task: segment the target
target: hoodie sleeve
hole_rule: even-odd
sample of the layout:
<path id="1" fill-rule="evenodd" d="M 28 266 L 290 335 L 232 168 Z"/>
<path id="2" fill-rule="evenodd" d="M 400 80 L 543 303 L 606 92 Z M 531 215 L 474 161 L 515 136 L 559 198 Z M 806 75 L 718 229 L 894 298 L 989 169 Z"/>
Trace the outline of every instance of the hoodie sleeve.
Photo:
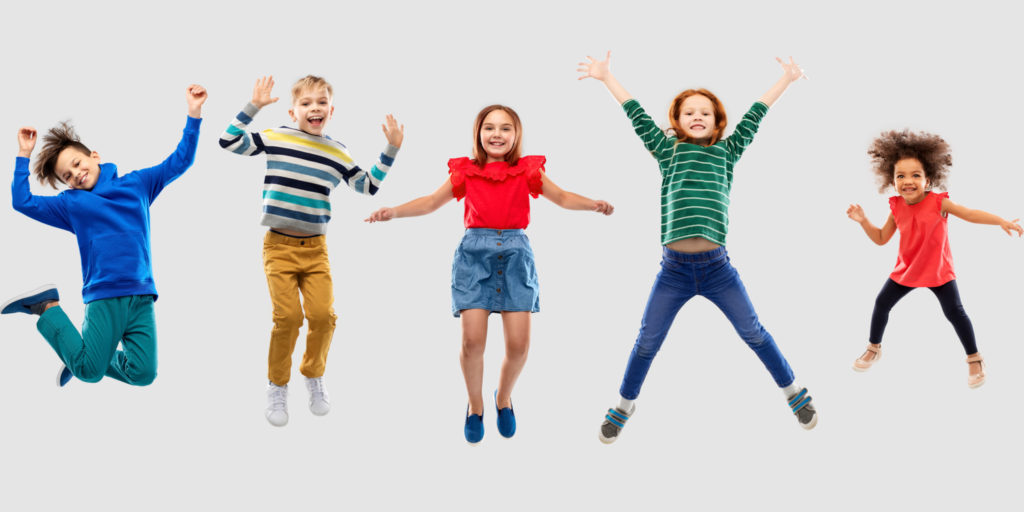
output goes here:
<path id="1" fill-rule="evenodd" d="M 167 184 L 172 182 L 185 172 L 193 164 L 196 152 L 200 127 L 201 119 L 187 117 L 187 121 L 181 138 L 174 152 L 158 165 L 127 174 L 126 178 L 138 179 L 143 192 L 151 204 Z"/>
<path id="2" fill-rule="evenodd" d="M 62 195 L 54 196 L 38 196 L 31 193 L 29 182 L 29 158 L 17 157 L 11 191 L 13 209 L 35 220 L 74 233 Z"/>

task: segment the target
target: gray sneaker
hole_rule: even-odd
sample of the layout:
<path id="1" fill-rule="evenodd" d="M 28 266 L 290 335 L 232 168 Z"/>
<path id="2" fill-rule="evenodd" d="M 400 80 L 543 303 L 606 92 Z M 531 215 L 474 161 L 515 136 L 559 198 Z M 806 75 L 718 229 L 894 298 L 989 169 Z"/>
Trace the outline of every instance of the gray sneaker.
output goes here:
<path id="1" fill-rule="evenodd" d="M 806 388 L 802 388 L 798 393 L 789 397 L 789 405 L 797 418 L 802 428 L 809 430 L 815 427 L 818 420 L 818 416 L 814 407 L 811 402 L 812 398 L 808 393 Z"/>
<path id="2" fill-rule="evenodd" d="M 599 438 L 602 443 L 609 444 L 615 442 L 628 419 L 636 412 L 637 407 L 635 402 L 630 411 L 627 412 L 617 407 L 610 408 L 605 416 L 600 428 Z"/>

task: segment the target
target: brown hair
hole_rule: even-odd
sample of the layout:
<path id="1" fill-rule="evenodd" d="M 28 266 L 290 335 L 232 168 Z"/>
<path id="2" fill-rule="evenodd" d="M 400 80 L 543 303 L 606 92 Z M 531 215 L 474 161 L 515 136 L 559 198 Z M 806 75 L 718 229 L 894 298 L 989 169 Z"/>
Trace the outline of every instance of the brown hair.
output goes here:
<path id="1" fill-rule="evenodd" d="M 913 158 L 920 161 L 932 188 L 945 189 L 945 182 L 952 164 L 951 149 L 948 143 L 938 135 L 924 132 L 911 132 L 908 128 L 900 131 L 895 130 L 884 132 L 874 140 L 868 150 L 879 187 L 879 192 L 885 192 L 887 188 L 893 184 L 895 163 L 906 158 Z"/>
<path id="2" fill-rule="evenodd" d="M 58 181 L 62 183 L 55 169 L 58 156 L 65 148 L 73 148 L 88 156 L 92 153 L 80 140 L 69 121 L 65 121 L 47 131 L 42 140 L 43 144 L 38 158 L 32 169 L 40 183 L 48 184 L 55 189 Z"/>
<path id="3" fill-rule="evenodd" d="M 486 107 L 479 112 L 476 118 L 473 135 L 474 139 L 473 163 L 482 168 L 487 161 L 487 154 L 482 145 L 480 139 L 480 134 L 484 120 L 490 113 L 496 110 L 501 110 L 508 114 L 512 119 L 514 128 L 516 133 L 516 139 L 513 145 L 505 155 L 504 160 L 510 165 L 515 167 L 521 155 L 521 142 L 523 137 L 522 126 L 519 116 L 512 108 L 498 104 L 494 104 Z"/>
<path id="4" fill-rule="evenodd" d="M 292 98 L 292 103 L 294 103 L 301 92 L 308 89 L 326 88 L 329 98 L 333 98 L 333 88 L 324 78 L 313 75 L 308 75 L 298 80 L 291 88 Z"/>
<path id="5" fill-rule="evenodd" d="M 685 135 L 683 129 L 678 120 L 680 115 L 683 103 L 688 98 L 694 96 L 703 96 L 707 98 L 711 101 L 713 107 L 715 118 L 715 125 L 712 132 L 710 141 L 708 145 L 712 145 L 721 140 L 727 123 L 727 117 L 725 109 L 721 101 L 712 93 L 705 89 L 701 88 L 699 89 L 689 89 L 682 92 L 677 95 L 672 102 L 669 112 L 669 117 L 672 129 L 679 142 L 693 143 L 694 140 Z"/>

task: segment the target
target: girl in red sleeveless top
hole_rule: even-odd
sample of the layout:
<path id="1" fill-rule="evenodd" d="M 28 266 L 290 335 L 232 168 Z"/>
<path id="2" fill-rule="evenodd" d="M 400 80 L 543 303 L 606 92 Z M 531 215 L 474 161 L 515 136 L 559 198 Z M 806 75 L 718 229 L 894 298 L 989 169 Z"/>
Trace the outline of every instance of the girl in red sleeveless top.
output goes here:
<path id="1" fill-rule="evenodd" d="M 433 193 L 392 208 L 385 206 L 365 220 L 371 222 L 429 214 L 453 199 L 465 199 L 464 221 L 466 233 L 455 254 L 452 270 L 452 309 L 454 316 L 461 317 L 463 334 L 460 359 L 469 398 L 464 430 L 465 439 L 473 445 L 483 438 L 483 358 L 489 313 L 500 312 L 504 327 L 506 350 L 495 398 L 498 432 L 506 438 L 514 436 L 516 425 L 511 400 L 512 389 L 525 363 L 529 346 L 531 313 L 539 312 L 539 288 L 532 250 L 524 231 L 530 220 L 530 197 L 543 195 L 557 205 L 570 210 L 590 210 L 610 216 L 614 208 L 606 201 L 596 201 L 561 189 L 546 176 L 544 156 L 521 156 L 522 125 L 514 109 L 500 105 L 490 105 L 477 115 L 474 130 L 474 157 L 449 159 L 449 178 Z"/>
<path id="2" fill-rule="evenodd" d="M 1008 235 L 1024 233 L 1017 219 L 1009 221 L 991 213 L 967 208 L 951 201 L 946 193 L 930 192 L 931 188 L 942 188 L 952 162 L 949 145 L 938 135 L 905 131 L 888 131 L 876 139 L 869 150 L 882 193 L 891 185 L 899 195 L 888 198 L 891 212 L 881 229 L 868 221 L 860 205 L 849 205 L 846 215 L 860 224 L 869 238 L 878 245 L 885 245 L 898 229 L 901 235 L 897 265 L 877 297 L 871 323 L 867 350 L 852 364 L 855 371 L 866 371 L 880 358 L 881 341 L 891 308 L 915 287 L 927 287 L 936 295 L 946 317 L 952 324 L 966 352 L 969 369 L 968 385 L 972 388 L 980 387 L 985 381 L 984 364 L 976 345 L 972 324 L 962 305 L 956 284 L 948 238 L 947 215 L 951 214 L 972 223 L 999 225 Z"/>

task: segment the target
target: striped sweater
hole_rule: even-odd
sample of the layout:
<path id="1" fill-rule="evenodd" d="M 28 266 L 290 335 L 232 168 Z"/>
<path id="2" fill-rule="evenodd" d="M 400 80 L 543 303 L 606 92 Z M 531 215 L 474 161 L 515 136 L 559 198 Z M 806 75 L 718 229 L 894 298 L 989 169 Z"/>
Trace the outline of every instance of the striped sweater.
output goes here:
<path id="1" fill-rule="evenodd" d="M 728 137 L 708 147 L 680 142 L 666 135 L 653 121 L 634 98 L 621 104 L 645 146 L 658 161 L 662 176 L 661 195 L 661 243 L 666 245 L 681 239 L 701 237 L 724 247 L 728 226 L 729 196 L 733 179 L 733 167 L 752 140 L 760 122 L 769 109 L 764 103 L 756 101 Z"/>
<path id="2" fill-rule="evenodd" d="M 260 109 L 249 102 L 219 139 L 220 147 L 238 154 L 250 156 L 267 154 L 267 173 L 264 179 L 262 225 L 313 234 L 324 234 L 331 215 L 329 194 L 342 181 L 357 193 L 374 195 L 392 164 L 399 148 L 388 144 L 375 165 L 367 172 L 356 165 L 343 144 L 327 137 L 312 135 L 297 129 L 284 126 L 259 132 L 247 132 L 248 125 Z"/>

